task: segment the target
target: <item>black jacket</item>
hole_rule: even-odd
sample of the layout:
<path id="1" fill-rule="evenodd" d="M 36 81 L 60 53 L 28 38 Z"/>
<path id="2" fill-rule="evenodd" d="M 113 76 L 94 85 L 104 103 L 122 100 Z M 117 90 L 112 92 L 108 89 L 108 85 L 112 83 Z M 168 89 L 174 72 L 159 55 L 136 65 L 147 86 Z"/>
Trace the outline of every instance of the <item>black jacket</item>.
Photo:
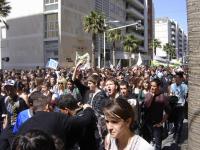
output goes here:
<path id="1" fill-rule="evenodd" d="M 83 111 L 83 113 L 77 116 L 69 117 L 64 114 L 52 112 L 38 112 L 31 118 L 23 124 L 19 131 L 19 134 L 23 134 L 30 130 L 31 129 L 36 129 L 41 130 L 51 135 L 54 135 L 60 138 L 64 142 L 66 150 L 70 149 L 76 143 L 81 143 L 80 146 L 81 150 L 92 149 L 96 149 L 95 144 L 95 139 L 91 137 L 84 138 L 85 133 L 83 132 L 89 128 L 91 128 L 91 132 L 93 132 L 92 128 L 90 127 L 94 125 L 95 120 L 95 116 L 92 110 L 93 109 L 88 108 Z M 83 138 L 84 139 L 86 141 L 82 142 Z M 92 133 L 89 135 L 93 135 Z M 94 139 L 93 141 L 91 140 Z M 90 144 L 87 143 L 89 142 Z"/>
<path id="2" fill-rule="evenodd" d="M 86 103 L 88 99 L 89 89 L 89 87 L 88 87 L 83 84 L 82 84 L 80 80 L 76 79 L 75 81 L 74 79 L 74 83 L 79 90 L 80 93 L 82 97 L 82 103 Z"/>
<path id="3" fill-rule="evenodd" d="M 102 89 L 101 91 L 100 91 L 94 95 L 94 97 L 89 98 L 88 102 L 87 103 L 91 105 L 94 110 L 99 114 L 102 115 L 103 113 L 103 109 L 102 111 L 103 107 L 107 104 L 105 103 L 108 103 L 108 98 L 106 94 Z"/>

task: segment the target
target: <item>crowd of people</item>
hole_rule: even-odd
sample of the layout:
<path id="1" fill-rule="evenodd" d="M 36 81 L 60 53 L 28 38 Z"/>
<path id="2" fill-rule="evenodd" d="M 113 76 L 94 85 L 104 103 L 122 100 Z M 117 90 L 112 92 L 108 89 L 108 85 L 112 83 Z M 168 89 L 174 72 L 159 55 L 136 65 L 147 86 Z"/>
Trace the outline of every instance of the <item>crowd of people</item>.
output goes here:
<path id="1" fill-rule="evenodd" d="M 66 69 L 60 68 L 56 70 L 38 67 L 33 70 L 2 70 L 0 74 L 0 126 L 1 130 L 0 135 L 0 150 L 77 150 L 162 150 L 162 141 L 169 134 L 173 134 L 174 142 L 179 144 L 182 131 L 183 121 L 187 114 L 188 75 L 185 68 L 176 68 L 160 66 L 156 67 L 138 66 L 116 69 L 105 68 L 99 69 L 95 68 L 80 70 L 81 63 L 78 63 L 75 68 Z"/>

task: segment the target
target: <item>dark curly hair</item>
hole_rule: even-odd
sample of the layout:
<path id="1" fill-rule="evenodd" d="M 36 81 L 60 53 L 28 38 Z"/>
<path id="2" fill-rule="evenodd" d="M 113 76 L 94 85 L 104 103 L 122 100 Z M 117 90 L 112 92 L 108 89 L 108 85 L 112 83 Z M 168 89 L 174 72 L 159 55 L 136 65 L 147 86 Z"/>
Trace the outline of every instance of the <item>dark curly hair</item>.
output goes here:
<path id="1" fill-rule="evenodd" d="M 30 131 L 24 134 L 25 135 L 20 135 L 15 138 L 12 144 L 11 149 L 12 150 L 56 150 L 56 149 L 53 138 L 51 136 L 44 132 L 39 130 L 30 130 Z"/>

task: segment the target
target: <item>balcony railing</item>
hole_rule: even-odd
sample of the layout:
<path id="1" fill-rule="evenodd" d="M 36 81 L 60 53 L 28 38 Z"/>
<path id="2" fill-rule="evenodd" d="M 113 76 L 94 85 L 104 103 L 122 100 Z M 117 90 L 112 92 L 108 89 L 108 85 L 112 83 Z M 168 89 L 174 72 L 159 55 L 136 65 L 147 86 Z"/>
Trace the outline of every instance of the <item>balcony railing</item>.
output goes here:
<path id="1" fill-rule="evenodd" d="M 127 13 L 128 13 L 133 16 L 137 16 L 136 17 L 143 20 L 144 19 L 144 15 L 143 15 L 134 9 L 130 7 L 128 8 L 127 9 Z"/>
<path id="2" fill-rule="evenodd" d="M 140 9 L 144 9 L 144 5 L 141 1 L 137 0 L 127 0 L 127 2 L 139 8 Z"/>

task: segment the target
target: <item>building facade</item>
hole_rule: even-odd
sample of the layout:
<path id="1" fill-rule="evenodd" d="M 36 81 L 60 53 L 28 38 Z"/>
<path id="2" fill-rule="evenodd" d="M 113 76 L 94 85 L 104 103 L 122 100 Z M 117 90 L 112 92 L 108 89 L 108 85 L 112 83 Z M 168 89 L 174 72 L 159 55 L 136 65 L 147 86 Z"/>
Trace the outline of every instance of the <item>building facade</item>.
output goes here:
<path id="1" fill-rule="evenodd" d="M 162 48 L 157 48 L 156 51 L 156 56 L 158 56 L 166 58 L 167 56 L 166 52 L 163 50 L 163 46 L 167 43 L 169 43 L 173 45 L 176 51 L 176 59 L 181 59 L 183 62 L 183 60 L 186 55 L 187 51 L 187 47 L 188 43 L 187 36 L 176 21 L 173 20 L 166 17 L 164 18 L 159 18 L 155 19 L 155 39 L 158 39 L 161 43 Z"/>
<path id="2" fill-rule="evenodd" d="M 83 0 L 64 0 L 66 1 L 58 0 L 9 0 L 12 10 L 8 17 L 6 19 L 10 29 L 6 30 L 4 26 L 1 27 L 1 57 L 9 57 L 11 61 L 3 63 L 3 67 L 8 69 L 15 68 L 32 68 L 36 66 L 40 66 L 44 67 L 49 59 L 50 58 L 58 60 L 61 66 L 73 66 L 75 62 L 76 53 L 83 54 L 87 52 L 91 53 L 91 41 L 92 43 L 91 35 L 84 32 L 83 29 L 83 17 L 88 14 L 93 10 L 100 11 L 106 16 L 106 20 L 119 20 L 119 24 L 112 24 L 113 27 L 121 26 L 141 20 L 142 24 L 142 28 L 138 31 L 134 26 L 123 29 L 123 33 L 128 34 L 132 34 L 139 39 L 143 41 L 140 47 L 140 51 L 144 60 L 148 61 L 150 57 L 148 53 L 148 43 L 150 23 L 148 19 L 150 6 L 147 0 L 132 0 L 128 1 L 120 0 Z M 103 46 L 103 40 L 102 35 L 100 35 L 96 42 L 97 46 L 96 55 L 96 60 L 101 59 Z M 116 59 L 128 59 L 128 54 L 123 51 L 122 43 L 119 43 L 116 54 Z M 111 44 L 106 42 L 107 63 L 111 58 Z"/>

